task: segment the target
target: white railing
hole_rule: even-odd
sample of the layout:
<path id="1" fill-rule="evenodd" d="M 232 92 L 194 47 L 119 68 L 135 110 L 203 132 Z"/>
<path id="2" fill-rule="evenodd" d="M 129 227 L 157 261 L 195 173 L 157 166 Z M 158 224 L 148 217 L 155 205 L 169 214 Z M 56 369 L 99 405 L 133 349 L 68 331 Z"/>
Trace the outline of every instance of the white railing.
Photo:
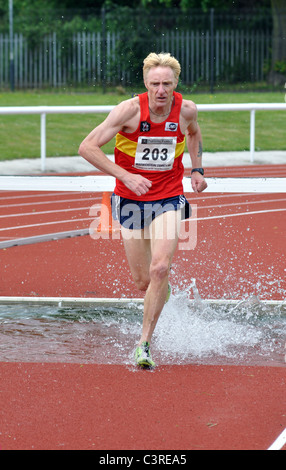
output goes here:
<path id="1" fill-rule="evenodd" d="M 97 114 L 108 113 L 116 106 L 27 106 L 25 107 L 0 107 L 0 115 L 35 114 L 39 114 L 41 117 L 41 170 L 45 172 L 46 148 L 46 114 L 78 114 L 95 113 Z M 286 111 L 286 103 L 245 103 L 243 104 L 198 104 L 197 107 L 199 112 L 210 112 L 233 111 L 250 111 L 250 162 L 254 163 L 255 147 L 255 111 L 268 111 L 273 110 L 275 111 L 282 110 Z"/>

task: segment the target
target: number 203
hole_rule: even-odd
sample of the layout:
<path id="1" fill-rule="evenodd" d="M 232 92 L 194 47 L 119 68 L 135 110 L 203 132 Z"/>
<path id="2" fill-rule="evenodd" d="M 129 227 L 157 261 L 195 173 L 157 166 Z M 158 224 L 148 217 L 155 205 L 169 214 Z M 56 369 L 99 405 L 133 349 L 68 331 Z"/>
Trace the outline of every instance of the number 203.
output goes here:
<path id="1" fill-rule="evenodd" d="M 142 160 L 146 160 L 149 161 L 151 156 L 151 158 L 154 162 L 155 161 L 159 159 L 163 161 L 166 161 L 168 157 L 168 149 L 166 148 L 161 149 L 161 150 L 157 148 L 153 148 L 151 152 L 151 149 L 149 148 L 145 148 L 143 151 L 143 152 Z"/>

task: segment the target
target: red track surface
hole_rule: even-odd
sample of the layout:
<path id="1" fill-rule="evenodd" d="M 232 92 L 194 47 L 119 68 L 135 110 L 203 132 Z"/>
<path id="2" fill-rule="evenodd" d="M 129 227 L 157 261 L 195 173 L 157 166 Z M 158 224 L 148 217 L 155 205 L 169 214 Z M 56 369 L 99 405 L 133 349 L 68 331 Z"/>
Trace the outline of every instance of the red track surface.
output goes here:
<path id="1" fill-rule="evenodd" d="M 282 363 L 280 367 L 196 366 L 164 366 L 151 373 L 135 372 L 124 366 L 0 363 L 1 374 L 0 401 L 1 406 L 0 447 L 4 449 L 158 449 L 267 449 L 286 426 L 285 387 L 286 370 Z M 192 203 L 197 205 L 197 245 L 195 250 L 178 250 L 173 263 L 173 283 L 182 286 L 190 284 L 191 278 L 196 278 L 198 290 L 203 298 L 235 298 L 255 294 L 262 299 L 285 299 L 286 286 L 285 282 L 286 194 L 204 194 L 196 197 L 192 194 L 187 195 Z M 143 293 L 135 291 L 126 262 L 121 240 L 94 240 L 88 236 L 79 237 L 13 247 L 0 250 L 1 262 L 0 296 L 31 296 L 120 297 L 123 291 L 127 297 L 141 297 Z M 102 194 L 62 194 L 2 192 L 0 196 L 0 242 L 6 240 L 88 228 L 95 217 L 89 215 L 90 206 L 95 205 L 95 212 L 100 209 Z M 209 168 L 206 176 L 286 176 L 286 165 L 280 165 L 239 168 Z M 148 440 L 143 439 L 145 426 Z"/>
<path id="2" fill-rule="evenodd" d="M 0 367 L 1 375 L 1 431 L 0 440 L 2 449 L 96 449 L 155 450 L 254 449 L 267 449 L 285 427 L 285 374 L 281 368 L 182 366 L 163 367 L 153 373 L 143 371 L 135 372 L 121 366 L 38 364 L 17 364 L 1 363 Z"/>

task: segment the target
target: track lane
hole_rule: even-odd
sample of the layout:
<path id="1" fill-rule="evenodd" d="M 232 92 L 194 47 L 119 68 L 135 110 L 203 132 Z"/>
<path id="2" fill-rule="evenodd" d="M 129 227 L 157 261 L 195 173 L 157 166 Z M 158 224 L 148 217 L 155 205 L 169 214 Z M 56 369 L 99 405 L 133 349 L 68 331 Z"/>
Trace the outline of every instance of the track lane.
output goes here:
<path id="1" fill-rule="evenodd" d="M 0 442 L 1 449 L 58 449 L 145 450 L 150 454 L 150 440 L 138 442 L 138 429 L 142 429 L 151 416 L 151 448 L 159 450 L 180 449 L 184 450 L 207 449 L 266 450 L 286 426 L 284 401 L 286 376 L 283 364 L 279 367 L 203 366 L 194 365 L 162 367 L 150 374 L 120 365 L 112 366 L 94 364 L 0 363 L 2 386 L 2 410 Z M 285 299 L 285 238 L 286 230 L 284 213 L 273 210 L 285 208 L 284 197 L 280 195 L 218 194 L 201 195 L 196 198 L 191 194 L 191 202 L 198 204 L 197 243 L 195 250 L 181 250 L 176 252 L 172 268 L 172 282 L 182 289 L 189 287 L 191 278 L 195 278 L 201 298 L 239 298 L 255 294 L 262 299 Z M 121 240 L 96 239 L 86 236 L 0 250 L 2 276 L 0 287 L 0 295 L 15 296 L 104 297 L 142 297 L 142 293 L 134 288 L 127 265 Z M 59 194 L 51 196 L 53 201 L 44 204 L 47 211 L 61 206 L 58 202 Z M 74 194 L 69 207 L 89 207 Z M 21 196 L 10 193 L 11 213 L 15 213 L 15 201 L 21 202 Z M 38 194 L 36 209 L 42 212 L 45 194 Z M 27 196 L 19 210 L 27 211 L 31 198 Z M 101 195 L 92 194 L 91 205 L 100 203 Z M 50 212 L 42 220 L 58 222 Z M 31 234 L 40 227 L 28 227 L 26 234 Z M 225 217 L 240 212 L 246 216 Z M 0 205 L 4 205 L 4 195 L 0 193 Z M 63 195 L 65 208 L 69 196 Z M 32 216 L 27 218 L 26 224 L 31 225 Z M 85 208 L 80 216 L 87 214 Z M 0 219 L 1 225 L 6 217 Z M 48 226 L 43 226 L 45 233 Z"/>
<path id="2" fill-rule="evenodd" d="M 62 202 L 59 196 L 57 201 L 52 201 L 46 200 L 44 205 L 37 200 L 34 200 L 24 206 L 20 203 L 19 205 L 12 204 L 0 205 L 0 239 L 2 241 L 26 237 L 30 237 L 63 231 L 86 229 L 90 226 L 92 222 L 100 217 L 101 198 L 101 194 L 94 194 L 89 198 L 81 198 L 80 193 L 78 198 L 66 199 L 66 195 Z M 229 195 L 225 194 L 221 195 L 209 193 L 207 197 L 202 197 L 194 198 L 192 193 L 186 194 L 191 204 L 197 205 L 197 218 L 208 218 L 221 217 L 239 214 L 242 216 L 251 213 L 261 213 L 282 212 L 286 207 L 286 196 L 283 194 L 277 194 L 273 195 L 269 194 L 249 195 L 241 194 Z M 93 215 L 98 213 L 97 218 Z M 26 194 L 23 195 L 25 201 Z"/>

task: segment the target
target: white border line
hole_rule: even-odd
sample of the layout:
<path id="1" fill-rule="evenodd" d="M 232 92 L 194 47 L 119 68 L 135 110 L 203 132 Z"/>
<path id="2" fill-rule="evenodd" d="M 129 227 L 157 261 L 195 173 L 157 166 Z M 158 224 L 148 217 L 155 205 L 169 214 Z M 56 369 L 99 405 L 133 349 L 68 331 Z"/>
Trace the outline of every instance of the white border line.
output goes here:
<path id="1" fill-rule="evenodd" d="M 236 213 L 218 215 L 214 216 L 200 217 L 192 220 L 196 221 L 201 221 L 206 220 L 217 219 L 235 217 L 250 215 L 254 215 L 261 214 L 279 212 L 285 212 L 286 208 L 282 208 L 278 209 L 270 209 L 257 211 L 253 211 Z M 187 221 L 190 219 L 185 219 L 181 222 Z"/>
<path id="2" fill-rule="evenodd" d="M 269 450 L 280 450 L 283 448 L 286 443 L 286 427 L 284 430 L 278 437 L 274 442 L 268 449 Z"/>
<path id="3" fill-rule="evenodd" d="M 65 306 L 78 305 L 84 306 L 109 305 L 121 304 L 124 305 L 132 303 L 143 303 L 145 299 L 141 298 L 88 298 L 66 297 L 16 297 L 2 296 L 0 299 L 0 305 L 7 304 L 15 304 L 38 305 L 57 305 L 61 307 Z"/>
<path id="4" fill-rule="evenodd" d="M 102 176 L 0 176 L 0 190 L 17 191 L 59 191 L 59 187 L 63 191 L 95 192 L 114 191 L 115 179 L 110 176 L 100 175 Z M 225 192 L 234 193 L 242 193 L 246 192 L 255 193 L 285 193 L 285 184 L 286 178 L 215 178 L 207 177 L 208 187 L 204 192 L 210 192 L 221 193 Z M 191 183 L 189 177 L 183 177 L 184 192 L 191 192 Z"/>
<path id="5" fill-rule="evenodd" d="M 84 306 L 91 305 L 95 306 L 98 305 L 113 305 L 118 304 L 125 305 L 134 303 L 141 304 L 144 302 L 144 298 L 98 298 L 64 297 L 28 297 L 0 296 L 0 304 L 12 304 L 49 305 L 67 306 L 70 305 L 80 305 Z M 233 299 L 202 299 L 202 302 L 207 304 L 228 305 L 228 304 L 235 305 L 241 303 L 248 302 L 248 300 L 241 299 L 237 300 Z M 282 300 L 259 300 L 259 303 L 267 305 L 279 306 L 285 304 L 286 306 L 286 299 Z M 190 298 L 190 302 L 194 302 L 194 300 Z"/>

